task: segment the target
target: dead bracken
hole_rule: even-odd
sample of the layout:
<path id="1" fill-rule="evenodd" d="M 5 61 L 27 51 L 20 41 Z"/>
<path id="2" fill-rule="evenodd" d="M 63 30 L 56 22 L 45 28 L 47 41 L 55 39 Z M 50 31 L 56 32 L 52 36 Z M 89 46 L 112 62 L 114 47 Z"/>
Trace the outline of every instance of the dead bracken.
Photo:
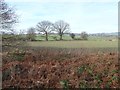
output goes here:
<path id="1" fill-rule="evenodd" d="M 15 87 L 22 88 L 118 88 L 119 86 L 118 81 L 120 78 L 119 79 L 118 69 L 119 65 L 118 64 L 118 54 L 117 52 L 111 53 L 113 52 L 104 52 L 103 54 L 95 53 L 90 53 L 81 55 L 74 53 L 69 53 L 69 57 L 67 56 L 66 58 L 66 53 L 61 51 L 61 54 L 57 51 L 52 52 L 52 55 L 50 50 L 42 51 L 37 51 L 33 50 L 30 54 L 26 53 L 22 59 L 22 61 L 18 60 L 19 61 L 13 60 L 9 62 L 4 62 L 4 59 L 9 59 L 4 57 L 8 57 L 3 55 L 3 67 L 2 66 L 3 76 L 3 82 L 2 84 L 3 88 L 11 88 Z M 62 55 L 62 58 L 58 57 Z M 34 60 L 34 57 L 35 58 L 37 59 Z M 64 61 L 63 59 L 64 57 Z"/>

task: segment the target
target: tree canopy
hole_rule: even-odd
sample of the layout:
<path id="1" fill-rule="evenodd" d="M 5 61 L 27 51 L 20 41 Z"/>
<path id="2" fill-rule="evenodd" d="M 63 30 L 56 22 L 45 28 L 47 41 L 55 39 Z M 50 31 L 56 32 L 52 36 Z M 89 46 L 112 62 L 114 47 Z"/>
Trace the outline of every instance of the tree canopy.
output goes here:
<path id="1" fill-rule="evenodd" d="M 68 23 L 63 21 L 64 20 L 60 20 L 56 22 L 55 21 L 54 25 L 53 25 L 55 30 L 58 34 L 60 36 L 60 40 L 62 40 L 62 37 L 64 33 L 68 33 L 70 29 L 70 27 Z"/>
<path id="2" fill-rule="evenodd" d="M 48 41 L 48 35 L 52 30 L 52 23 L 49 21 L 42 21 L 38 23 L 37 26 L 37 31 L 44 33 L 46 37 L 46 41 Z"/>
<path id="3" fill-rule="evenodd" d="M 18 18 L 17 20 L 17 16 L 13 8 L 9 7 L 7 3 L 3 0 L 0 0 L 0 29 L 3 30 L 12 31 L 13 30 L 13 26 L 16 22 L 17 24 Z"/>

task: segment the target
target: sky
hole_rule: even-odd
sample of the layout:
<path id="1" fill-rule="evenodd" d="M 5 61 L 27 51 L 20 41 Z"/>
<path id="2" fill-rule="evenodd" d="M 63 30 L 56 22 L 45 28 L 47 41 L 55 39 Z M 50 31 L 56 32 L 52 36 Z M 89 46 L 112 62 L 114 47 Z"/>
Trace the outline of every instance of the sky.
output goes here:
<path id="1" fill-rule="evenodd" d="M 118 30 L 118 0 L 50 0 L 52 1 L 48 0 L 5 0 L 11 7 L 15 7 L 16 14 L 17 14 L 19 18 L 19 22 L 15 27 L 18 31 L 21 30 L 26 30 L 31 27 L 36 27 L 37 23 L 42 21 L 45 20 L 52 21 L 50 22 L 54 23 L 59 20 L 62 20 L 70 24 L 70 31 L 73 33 L 82 33 L 80 32 L 85 31 L 88 33 L 104 33 L 117 32 Z"/>

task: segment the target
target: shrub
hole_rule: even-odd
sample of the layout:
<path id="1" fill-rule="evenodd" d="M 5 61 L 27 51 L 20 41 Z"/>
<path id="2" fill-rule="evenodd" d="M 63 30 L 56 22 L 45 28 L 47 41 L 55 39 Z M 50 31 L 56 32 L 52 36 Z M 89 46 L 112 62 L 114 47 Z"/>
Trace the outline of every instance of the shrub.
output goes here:
<path id="1" fill-rule="evenodd" d="M 71 33 L 70 36 L 74 41 L 75 38 L 75 34 L 73 33 Z"/>

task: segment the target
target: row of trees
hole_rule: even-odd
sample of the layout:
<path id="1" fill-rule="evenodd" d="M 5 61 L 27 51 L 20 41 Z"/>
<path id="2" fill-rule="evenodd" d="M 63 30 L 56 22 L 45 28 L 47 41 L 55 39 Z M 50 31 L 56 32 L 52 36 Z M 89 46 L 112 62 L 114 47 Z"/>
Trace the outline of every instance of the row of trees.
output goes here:
<path id="1" fill-rule="evenodd" d="M 62 38 L 64 33 L 69 33 L 70 31 L 70 25 L 66 22 L 62 20 L 60 20 L 54 23 L 49 22 L 51 21 L 43 21 L 39 22 L 36 26 L 36 28 L 30 27 L 32 28 L 29 28 L 27 33 L 29 37 L 33 38 L 34 35 L 35 37 L 35 31 L 39 31 L 37 32 L 42 33 L 45 35 L 46 39 L 47 42 L 48 40 L 48 35 L 53 32 L 59 33 L 57 34 L 60 36 L 60 40 L 64 39 Z"/>
<path id="2" fill-rule="evenodd" d="M 36 26 L 36 28 L 31 27 L 31 28 L 28 29 L 27 33 L 29 40 L 34 40 L 35 36 L 35 32 L 38 31 L 39 33 L 43 33 L 45 36 L 46 41 L 48 41 L 48 35 L 53 32 L 56 32 L 59 36 L 60 37 L 59 40 L 63 40 L 63 35 L 66 33 L 70 35 L 72 39 L 76 40 L 75 39 L 75 34 L 74 33 L 70 33 L 70 25 L 66 22 L 62 20 L 60 20 L 54 23 L 49 22 L 51 21 L 43 21 L 39 22 Z M 86 32 L 82 32 L 80 35 L 82 40 L 87 40 L 88 34 Z"/>

